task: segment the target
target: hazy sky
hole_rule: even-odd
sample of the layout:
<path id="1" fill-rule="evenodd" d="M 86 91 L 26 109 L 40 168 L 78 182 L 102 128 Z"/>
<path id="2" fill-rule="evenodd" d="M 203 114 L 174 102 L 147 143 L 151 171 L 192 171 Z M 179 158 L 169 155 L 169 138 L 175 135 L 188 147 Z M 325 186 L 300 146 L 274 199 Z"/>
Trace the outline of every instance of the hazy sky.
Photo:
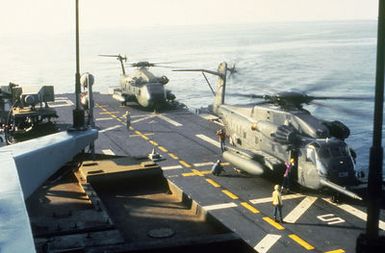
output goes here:
<path id="1" fill-rule="evenodd" d="M 369 19 L 373 20 L 377 18 L 378 0 L 80 0 L 82 29 L 134 27 L 165 25 L 184 25 L 207 24 L 239 23 L 285 21 L 337 20 L 364 19 Z M 61 31 L 73 30 L 75 0 L 0 0 L 0 33 L 14 32 Z"/>

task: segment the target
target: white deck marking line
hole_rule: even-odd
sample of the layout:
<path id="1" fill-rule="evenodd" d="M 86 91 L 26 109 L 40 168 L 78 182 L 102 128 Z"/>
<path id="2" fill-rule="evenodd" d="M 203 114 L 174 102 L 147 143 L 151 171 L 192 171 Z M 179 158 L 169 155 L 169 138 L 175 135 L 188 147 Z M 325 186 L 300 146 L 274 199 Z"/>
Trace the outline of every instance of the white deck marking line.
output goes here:
<path id="1" fill-rule="evenodd" d="M 362 220 L 366 221 L 367 219 L 367 213 L 364 212 L 354 207 L 347 204 L 338 204 L 334 203 L 328 199 L 327 198 L 323 198 L 323 200 L 341 209 Z M 380 229 L 385 231 L 385 222 L 381 220 L 379 220 L 379 227 Z"/>
<path id="2" fill-rule="evenodd" d="M 215 120 L 216 121 L 211 121 L 214 123 L 220 126 L 224 127 L 224 124 L 221 123 Z"/>
<path id="3" fill-rule="evenodd" d="M 254 248 L 257 252 L 261 253 L 265 253 L 282 237 L 281 235 L 273 234 L 267 234 Z"/>
<path id="4" fill-rule="evenodd" d="M 258 204 L 270 202 L 272 201 L 272 198 L 270 197 L 265 197 L 267 198 L 263 198 L 248 200 L 253 204 Z M 304 195 L 295 193 L 297 194 L 294 194 L 282 195 L 282 200 L 286 200 L 293 199 L 297 198 L 304 197 Z"/>
<path id="5" fill-rule="evenodd" d="M 172 170 L 184 168 L 180 165 L 176 165 L 174 166 L 169 166 L 161 167 L 162 170 Z"/>
<path id="6" fill-rule="evenodd" d="M 114 119 L 111 117 L 105 117 L 103 118 L 96 118 L 95 121 L 104 121 L 110 120 Z"/>
<path id="7" fill-rule="evenodd" d="M 150 115 L 146 114 L 139 114 L 137 115 L 130 115 L 131 118 L 138 118 L 147 117 Z"/>
<path id="8" fill-rule="evenodd" d="M 307 211 L 318 198 L 317 197 L 313 197 L 309 196 L 305 198 L 284 218 L 284 221 L 290 223 L 294 223 Z"/>
<path id="9" fill-rule="evenodd" d="M 202 163 L 194 163 L 193 166 L 196 167 L 200 167 L 211 166 L 215 163 L 213 162 L 206 162 Z M 225 166 L 229 166 L 230 164 L 227 162 L 222 162 L 221 165 Z"/>
<path id="10" fill-rule="evenodd" d="M 203 134 L 198 134 L 195 136 L 215 146 L 219 148 L 220 147 L 220 143 L 217 141 Z"/>
<path id="11" fill-rule="evenodd" d="M 55 97 L 55 100 L 69 100 L 69 98 L 67 97 Z"/>
<path id="12" fill-rule="evenodd" d="M 131 121 L 131 123 L 137 123 L 145 120 L 150 119 L 154 117 L 155 117 L 155 115 L 151 115 L 149 116 L 148 116 L 141 118 Z"/>
<path id="13" fill-rule="evenodd" d="M 183 126 L 183 125 L 169 118 L 164 115 L 161 114 L 156 116 L 161 119 L 162 119 L 167 122 L 173 125 L 178 127 Z"/>
<path id="14" fill-rule="evenodd" d="M 99 133 L 103 133 L 109 131 L 119 128 L 123 127 L 121 126 L 123 125 L 117 125 L 104 129 L 100 130 Z"/>
<path id="15" fill-rule="evenodd" d="M 115 155 L 115 153 L 110 149 L 103 149 L 102 152 L 103 154 L 110 155 Z"/>
<path id="16" fill-rule="evenodd" d="M 203 209 L 207 211 L 223 209 L 235 207 L 237 207 L 237 204 L 233 202 L 228 202 L 230 203 L 217 204 L 213 205 L 203 206 Z"/>
<path id="17" fill-rule="evenodd" d="M 211 166 L 215 163 L 211 162 L 207 162 L 203 163 L 194 163 L 193 166 L 196 167 L 198 167 Z"/>

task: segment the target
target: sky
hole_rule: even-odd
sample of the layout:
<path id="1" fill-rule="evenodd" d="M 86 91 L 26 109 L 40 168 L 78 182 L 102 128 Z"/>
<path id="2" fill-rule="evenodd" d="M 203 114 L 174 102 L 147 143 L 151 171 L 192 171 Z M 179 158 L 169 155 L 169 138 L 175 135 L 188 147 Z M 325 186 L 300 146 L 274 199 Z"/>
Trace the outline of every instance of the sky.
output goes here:
<path id="1" fill-rule="evenodd" d="M 377 20 L 378 0 L 80 0 L 80 6 L 81 28 L 85 30 L 132 28 L 138 28 L 152 26 L 196 25 L 211 24 L 228 24 L 293 21 L 338 20 Z M 73 30 L 75 0 L 0 0 L 0 33 L 49 32 L 61 32 Z"/>

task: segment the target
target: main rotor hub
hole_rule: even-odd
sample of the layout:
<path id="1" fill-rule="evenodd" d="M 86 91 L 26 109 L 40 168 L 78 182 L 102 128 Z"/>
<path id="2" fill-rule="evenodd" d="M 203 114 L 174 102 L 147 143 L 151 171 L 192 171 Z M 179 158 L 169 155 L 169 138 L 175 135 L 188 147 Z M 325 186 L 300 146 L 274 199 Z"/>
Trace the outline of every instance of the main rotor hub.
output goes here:
<path id="1" fill-rule="evenodd" d="M 141 68 L 148 67 L 153 67 L 156 65 L 153 63 L 151 63 L 147 61 L 140 61 L 142 62 L 133 63 L 132 66 L 135 67 Z"/>
<path id="2" fill-rule="evenodd" d="M 301 108 L 303 104 L 307 104 L 313 100 L 313 98 L 309 96 L 304 93 L 300 92 L 288 91 L 284 91 L 286 92 L 280 92 L 274 95 L 268 95 L 264 96 L 264 99 L 271 102 L 284 108 L 288 108 L 292 107 Z"/>

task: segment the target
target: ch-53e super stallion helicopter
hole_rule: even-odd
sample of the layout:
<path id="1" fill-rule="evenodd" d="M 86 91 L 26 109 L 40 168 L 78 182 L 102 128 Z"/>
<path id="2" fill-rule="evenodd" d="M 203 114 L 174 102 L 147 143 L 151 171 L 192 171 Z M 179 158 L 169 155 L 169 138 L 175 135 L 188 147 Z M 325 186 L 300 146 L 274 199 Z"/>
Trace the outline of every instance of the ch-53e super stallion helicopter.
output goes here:
<path id="1" fill-rule="evenodd" d="M 355 168 L 355 153 L 344 141 L 350 134 L 349 128 L 339 121 L 327 121 L 316 118 L 303 108 L 302 104 L 307 104 L 316 99 L 335 99 L 335 97 L 319 97 L 309 96 L 300 92 L 282 92 L 271 96 L 245 95 L 249 97 L 258 98 L 265 100 L 252 106 L 229 105 L 224 103 L 227 71 L 231 70 L 224 61 L 219 66 L 217 71 L 198 69 L 176 70 L 177 71 L 198 71 L 203 73 L 208 73 L 218 76 L 213 107 L 213 112 L 219 116 L 223 123 L 231 145 L 223 154 L 223 158 L 242 170 L 252 175 L 260 175 L 267 172 L 272 172 L 282 176 L 285 161 L 295 158 L 295 169 L 291 172 L 292 179 L 302 186 L 310 189 L 319 190 L 326 187 L 353 198 L 362 200 L 360 196 L 346 189 L 346 187 L 360 184 Z M 354 101 L 355 98 L 345 97 Z"/>
<path id="2" fill-rule="evenodd" d="M 162 63 L 151 63 L 147 61 L 143 61 L 129 64 L 137 69 L 133 72 L 127 75 L 124 62 L 128 61 L 127 60 L 126 56 L 116 55 L 99 55 L 105 57 L 113 57 L 120 61 L 122 72 L 120 79 L 120 88 L 114 90 L 113 97 L 124 105 L 130 101 L 136 101 L 141 106 L 145 108 L 154 108 L 156 109 L 165 105 L 169 102 L 173 102 L 175 99 L 175 95 L 169 90 L 164 87 L 168 82 L 170 80 L 165 76 L 158 77 L 149 71 L 149 67 L 170 67 L 159 65 Z"/>

